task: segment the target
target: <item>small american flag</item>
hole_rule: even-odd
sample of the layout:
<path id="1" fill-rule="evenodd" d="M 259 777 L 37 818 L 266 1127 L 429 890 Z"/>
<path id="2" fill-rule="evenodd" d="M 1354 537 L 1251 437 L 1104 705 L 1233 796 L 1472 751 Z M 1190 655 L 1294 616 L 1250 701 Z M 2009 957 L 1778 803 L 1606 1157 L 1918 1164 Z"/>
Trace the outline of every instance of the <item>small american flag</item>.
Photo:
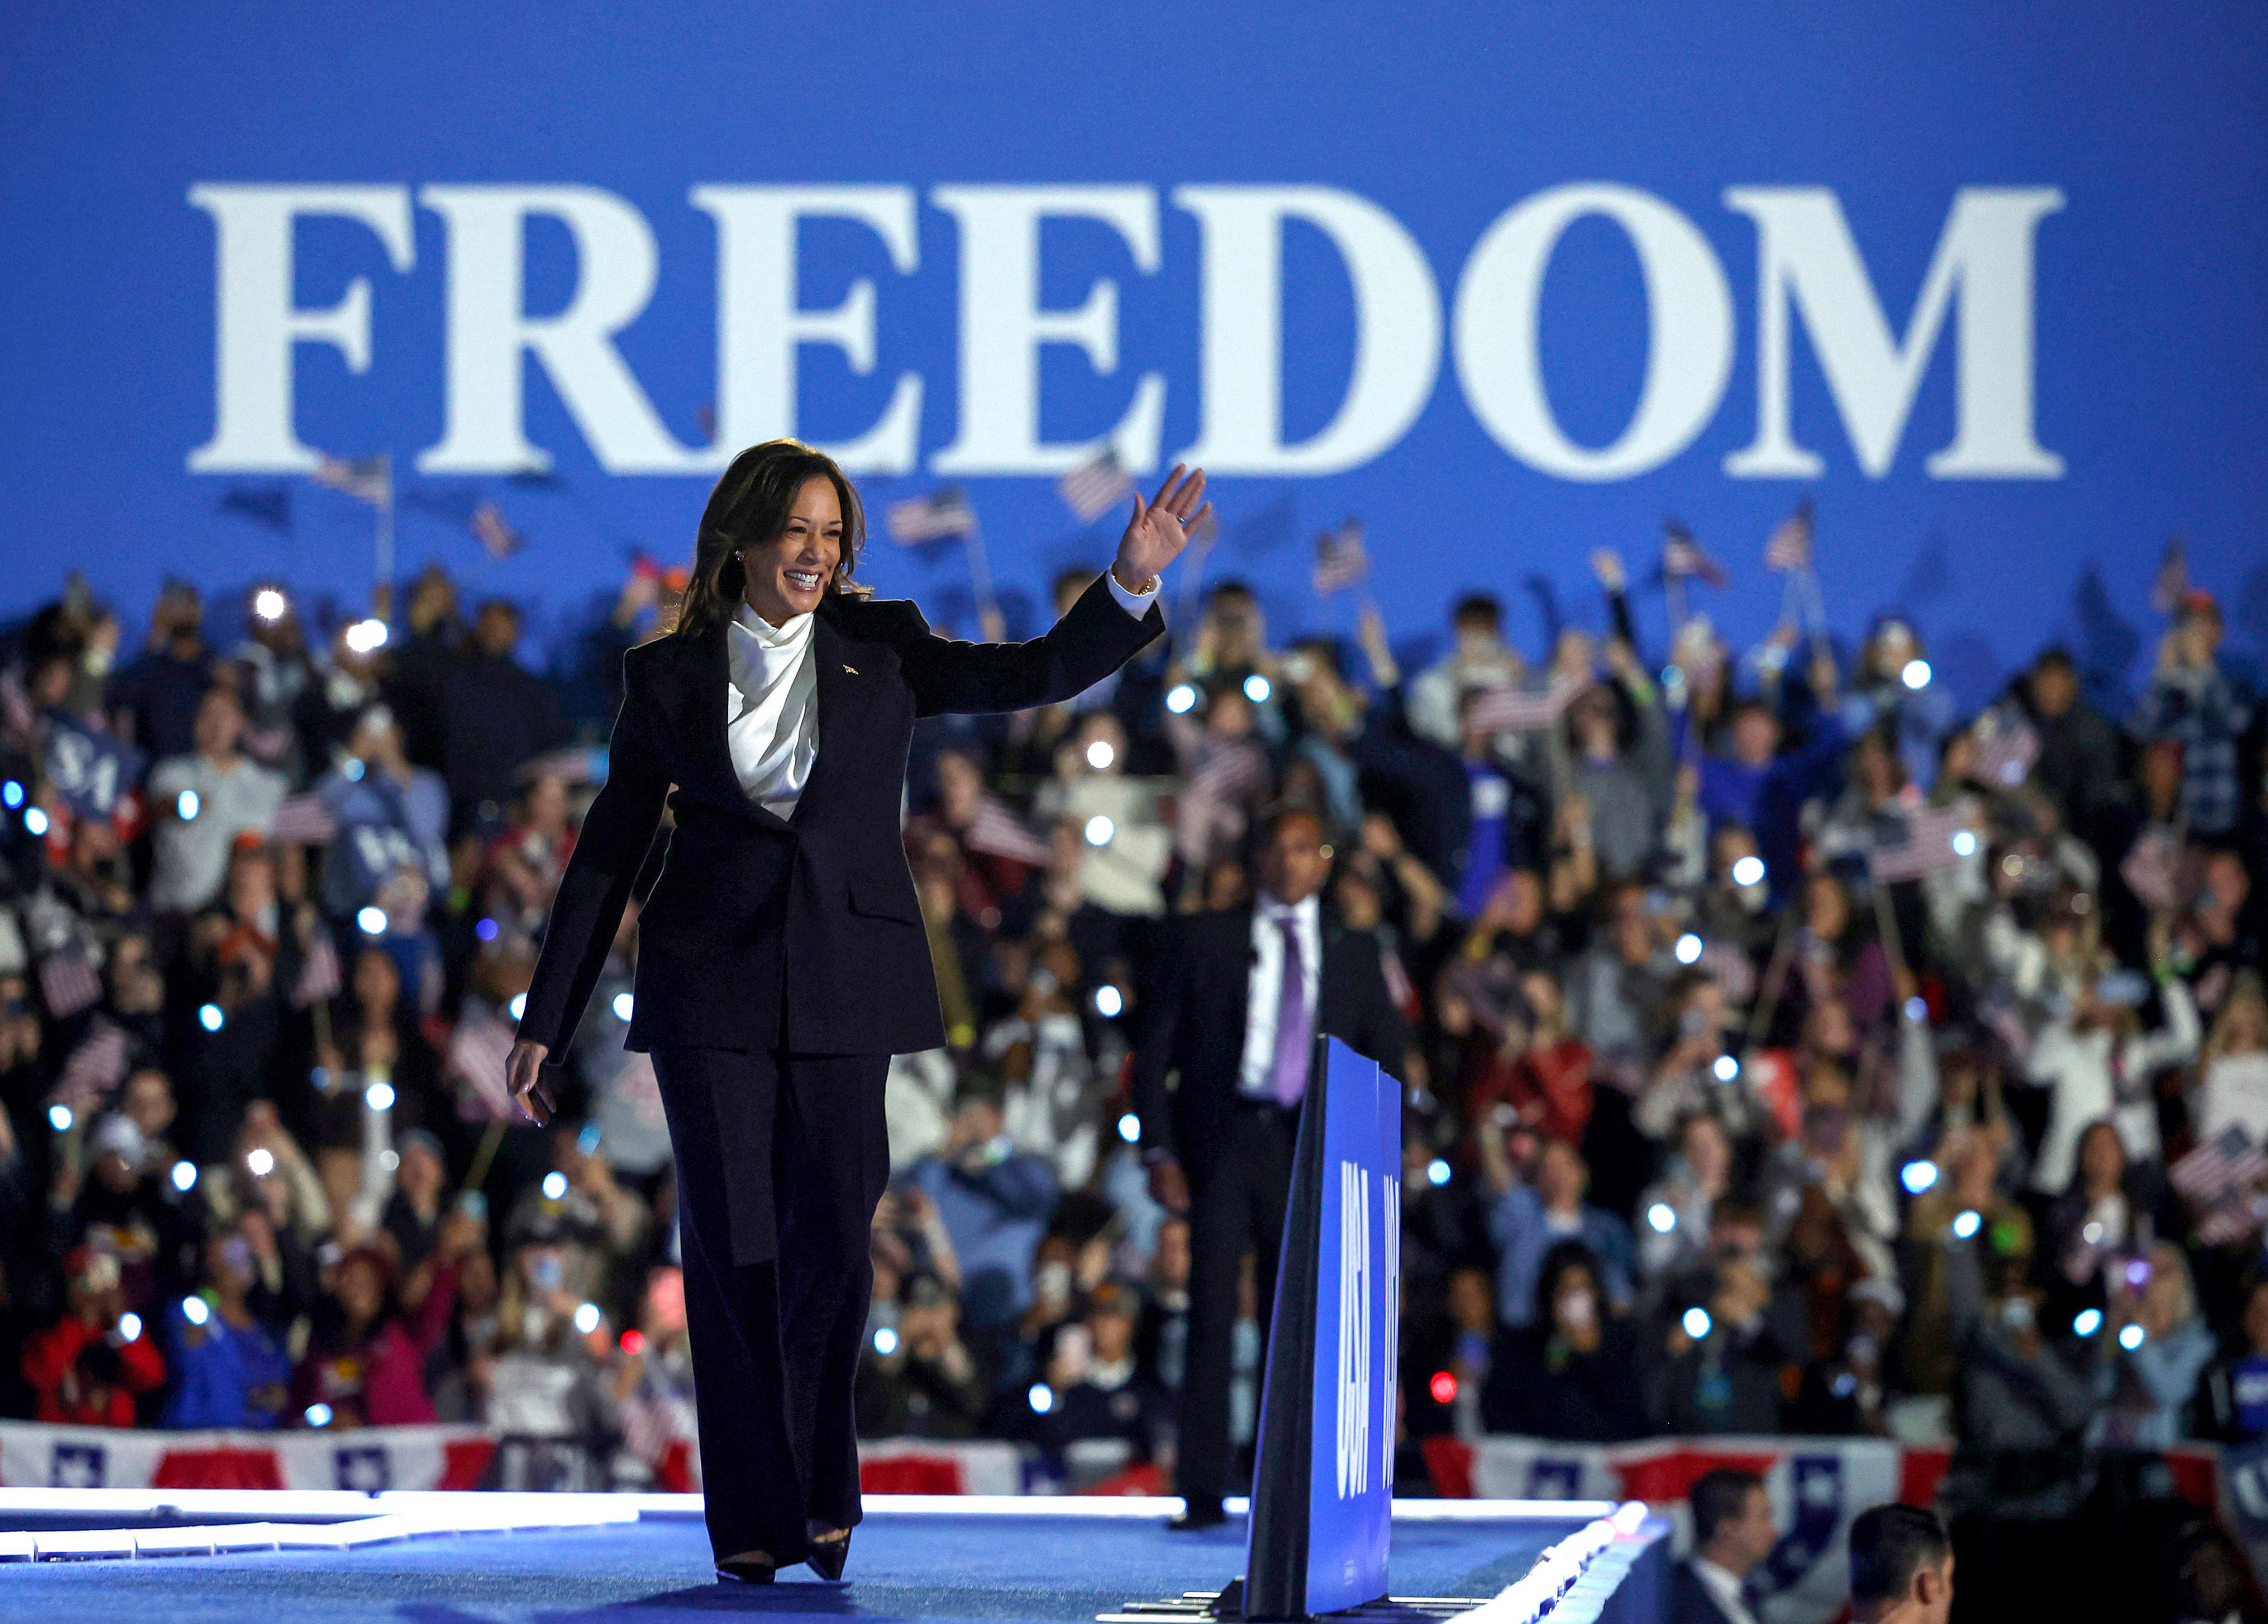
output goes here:
<path id="1" fill-rule="evenodd" d="M 450 1039 L 446 1074 L 466 1082 L 490 1116 L 500 1120 L 510 1120 L 517 1116 L 509 1089 L 507 1061 L 515 1039 L 513 1027 L 494 1015 L 468 1013 L 457 1025 Z M 460 1113 L 479 1119 L 469 1109 Z"/>
<path id="2" fill-rule="evenodd" d="M 2166 545 L 2152 590 L 2152 605 L 2160 614 L 2171 615 L 2179 606 L 2190 589 L 2190 578 L 2186 565 L 2185 544 L 2181 537 L 2173 537 Z"/>
<path id="3" fill-rule="evenodd" d="M 1811 562 L 1814 506 L 1809 498 L 1800 500 L 1793 513 L 1770 532 L 1764 553 L 1764 562 L 1768 570 L 1785 572 L 1807 569 Z"/>
<path id="4" fill-rule="evenodd" d="M 1226 802 L 1237 801 L 1265 786 L 1270 778 L 1267 758 L 1256 745 L 1224 742 L 1211 751 L 1191 776 L 1189 785 L 1189 794 Z"/>
<path id="5" fill-rule="evenodd" d="M 2136 840 L 2120 866 L 2120 875 L 2135 897 L 2151 909 L 2161 912 L 2170 911 L 2180 904 L 2181 848 L 2169 831 L 2159 828 L 2147 830 Z"/>
<path id="6" fill-rule="evenodd" d="M 1978 750 L 1974 776 L 1982 782 L 2000 789 L 2014 789 L 2024 784 L 2041 752 L 2037 733 L 2022 718 L 2001 712 L 1989 712 L 1978 722 Z"/>
<path id="7" fill-rule="evenodd" d="M 2239 1125 L 2231 1125 L 2212 1139 L 2204 1140 L 2169 1168 L 2168 1177 L 2198 1214 L 2197 1237 L 2213 1245 L 2242 1238 L 2261 1225 L 2263 1214 L 2251 1196 L 2251 1188 L 2268 1170 L 2268 1160 Z"/>
<path id="8" fill-rule="evenodd" d="M 893 542 L 900 545 L 914 545 L 949 537 L 968 535 L 976 530 L 976 515 L 960 490 L 949 487 L 925 497 L 907 498 L 889 505 L 885 514 L 887 532 Z"/>
<path id="9" fill-rule="evenodd" d="M 64 1020 L 99 1001 L 102 995 L 102 983 L 84 946 L 73 943 L 41 956 L 38 970 L 41 995 L 51 1019 Z"/>
<path id="10" fill-rule="evenodd" d="M 335 996 L 342 988 L 342 966 L 328 928 L 318 923 L 306 946 L 306 956 L 298 978 L 291 993 L 290 1001 L 295 1008 L 306 1008 L 320 1000 Z"/>
<path id="11" fill-rule="evenodd" d="M 1565 674 L 1555 675 L 1543 691 L 1507 684 L 1491 687 L 1473 700 L 1467 714 L 1474 724 L 1491 733 L 1521 732 L 1545 729 L 1554 726 L 1574 698 L 1590 684 L 1587 681 Z"/>
<path id="12" fill-rule="evenodd" d="M 1363 527 L 1359 520 L 1350 518 L 1335 529 L 1325 531 L 1316 539 L 1313 583 L 1316 595 L 1326 596 L 1358 583 L 1366 575 L 1368 567 Z"/>
<path id="13" fill-rule="evenodd" d="M 1057 483 L 1058 493 L 1082 523 L 1090 523 L 1133 495 L 1135 483 L 1120 464 L 1115 449 L 1105 448 L 1097 456 L 1066 473 Z"/>
<path id="14" fill-rule="evenodd" d="M 1680 521 L 1673 520 L 1666 522 L 1664 548 L 1661 561 L 1662 572 L 1666 578 L 1700 578 L 1714 587 L 1724 587 L 1729 579 L 1723 569 L 1702 550 L 1688 528 Z"/>
<path id="15" fill-rule="evenodd" d="M 1026 826 L 997 796 L 988 792 L 981 795 L 970 823 L 961 834 L 961 842 L 966 850 L 1035 866 L 1047 864 L 1050 855 L 1050 845 Z"/>
<path id="16" fill-rule="evenodd" d="M 482 502 L 474 510 L 468 521 L 468 528 L 490 557 L 501 560 L 521 550 L 526 545 L 524 536 L 509 524 L 495 502 Z"/>
<path id="17" fill-rule="evenodd" d="M 1874 882 L 1889 883 L 1916 880 L 1931 872 L 1954 865 L 1962 855 L 1956 844 L 1971 822 L 1971 812 L 1965 800 L 1940 807 L 1917 807 L 1904 813 L 1901 832 L 1894 838 L 1879 842 L 1868 854 L 1869 873 Z"/>
<path id="18" fill-rule="evenodd" d="M 2252 1143 L 2242 1126 L 2232 1124 L 2213 1138 L 2204 1140 L 2169 1168 L 2169 1178 L 2183 1195 L 2201 1206 L 2211 1205 L 2231 1189 L 2249 1185 L 2268 1171 L 2268 1158 Z"/>
<path id="19" fill-rule="evenodd" d="M 317 794 L 307 792 L 287 796 L 279 803 L 270 837 L 279 842 L 296 845 L 326 845 L 335 838 L 337 831 L 335 821 Z"/>
<path id="20" fill-rule="evenodd" d="M 51 1102 L 63 1104 L 83 1116 L 88 1113 L 95 1104 L 116 1088 L 125 1074 L 129 1053 L 128 1038 L 123 1028 L 98 1016 L 86 1037 L 70 1052 L 51 1097 Z"/>
<path id="21" fill-rule="evenodd" d="M 338 491 L 375 507 L 391 507 L 394 496 L 390 456 L 380 455 L 347 461 L 325 455 L 309 476 L 317 484 Z"/>

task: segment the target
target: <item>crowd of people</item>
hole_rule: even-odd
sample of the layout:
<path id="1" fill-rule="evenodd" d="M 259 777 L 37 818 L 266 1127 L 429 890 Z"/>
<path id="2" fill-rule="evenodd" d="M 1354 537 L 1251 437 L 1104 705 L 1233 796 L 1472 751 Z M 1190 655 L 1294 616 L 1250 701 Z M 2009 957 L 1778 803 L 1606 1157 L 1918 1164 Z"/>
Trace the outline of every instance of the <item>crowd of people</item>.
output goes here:
<path id="1" fill-rule="evenodd" d="M 1406 1027 L 1402 1382 L 1408 1477 L 1422 1489 L 1425 1439 L 1497 1432 L 1602 1443 L 1658 1433 L 1871 1435 L 1963 1444 L 1946 1501 L 2058 1511 L 2074 1480 L 2008 1461 L 2267 1433 L 2268 1000 L 2261 985 L 2262 714 L 2220 652 L 2220 613 L 2202 592 L 2175 602 L 2152 668 L 2124 695 L 2051 647 L 1973 714 L 1945 690 L 1911 621 L 1883 613 L 1852 647 L 1792 624 L 1742 652 L 1697 615 L 1648 648 L 1617 557 L 1601 553 L 1599 625 L 1520 650 L 1487 594 L 1458 600 L 1446 631 L 1273 639 L 1253 592 L 1230 579 L 1182 604 L 1167 640 L 1073 703 L 920 724 L 904 837 L 938 971 L 949 1045 L 894 1061 L 887 1099 L 894 1182 L 873 1223 L 874 1310 L 858 1401 L 865 1433 L 1019 1440 L 1059 1476 L 1096 1458 L 1169 1486 L 1192 1250 L 1187 1222 L 1152 1198 L 1127 1079 L 1152 986 L 1187 916 L 1250 898 L 1252 838 L 1284 807 L 1311 809 L 1331 843 L 1328 908 L 1374 935 Z M 571 1445 L 578 1481 L 685 1483 L 690 1395 L 668 1141 L 648 1059 L 623 1048 L 637 942 L 634 899 L 565 1067 L 558 1120 L 539 1130 L 512 1114 L 503 1064 L 549 908 L 604 759 L 624 648 L 668 628 L 672 581 L 641 570 L 548 672 L 529 669 L 510 602 L 462 606 L 447 574 L 429 567 L 394 616 L 313 628 L 279 584 L 227 606 L 232 644 L 211 641 L 195 589 L 169 587 L 143 636 L 81 581 L 4 632 L 0 754 L 0 1415 L 120 1426 L 341 1427 L 454 1419 Z M 1262 1327 L 1240 1326 L 1232 1431 L 1251 1436 Z"/>

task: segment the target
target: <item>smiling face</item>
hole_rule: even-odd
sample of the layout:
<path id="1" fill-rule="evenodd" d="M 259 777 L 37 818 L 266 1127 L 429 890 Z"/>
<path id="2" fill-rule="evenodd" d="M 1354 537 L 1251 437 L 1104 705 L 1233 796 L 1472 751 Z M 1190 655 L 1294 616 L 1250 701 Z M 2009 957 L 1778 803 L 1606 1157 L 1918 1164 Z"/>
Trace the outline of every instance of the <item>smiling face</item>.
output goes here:
<path id="1" fill-rule="evenodd" d="M 780 534 L 769 541 L 747 543 L 740 550 L 745 577 L 744 601 L 770 624 L 778 626 L 791 617 L 816 609 L 842 559 L 843 521 L 840 500 L 831 480 L 815 476 L 800 485 Z"/>

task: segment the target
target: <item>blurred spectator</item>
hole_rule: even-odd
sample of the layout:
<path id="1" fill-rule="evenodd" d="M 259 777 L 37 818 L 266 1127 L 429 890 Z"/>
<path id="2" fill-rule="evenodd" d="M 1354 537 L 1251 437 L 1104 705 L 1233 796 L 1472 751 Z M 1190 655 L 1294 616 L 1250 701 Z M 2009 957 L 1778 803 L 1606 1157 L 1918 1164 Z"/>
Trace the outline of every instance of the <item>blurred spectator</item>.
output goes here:
<path id="1" fill-rule="evenodd" d="M 2164 1449 L 2192 1435 L 2191 1405 L 2202 1376 L 2215 1355 L 2215 1340 L 2199 1316 L 2188 1263 L 2178 1245 L 2160 1241 L 2124 1266 L 2113 1289 L 2102 1347 L 2108 1358 L 2106 1404 L 2100 1415 L 2102 1442 L 2126 1447 Z M 2130 1328 L 2141 1332 L 2139 1338 L 2127 1336 Z"/>
<path id="2" fill-rule="evenodd" d="M 220 891 L 232 842 L 243 830 L 268 835 L 287 786 L 283 776 L 247 757 L 239 749 L 246 724 L 242 704 L 233 689 L 217 685 L 206 690 L 195 712 L 194 754 L 162 758 L 151 771 L 148 794 L 152 807 L 154 859 L 148 900 L 160 912 L 189 913 L 212 901 Z"/>
<path id="3" fill-rule="evenodd" d="M 2160 641 L 2155 670 L 2129 722 L 2133 732 L 2145 741 L 2168 740 L 2181 746 L 2181 814 L 2191 832 L 2208 837 L 2226 836 L 2234 829 L 2244 805 L 2238 770 L 2238 746 L 2250 721 L 2250 707 L 2242 701 L 2217 657 L 2223 630 L 2220 606 L 2209 594 L 2191 590 L 2180 604 L 2175 624 Z"/>
<path id="4" fill-rule="evenodd" d="M 163 1425 L 177 1428 L 272 1428 L 277 1424 L 292 1375 L 291 1362 L 247 1303 L 255 1276 L 252 1245 L 241 1233 L 217 1234 L 207 1243 L 204 1288 L 168 1306 L 166 1319 L 175 1384 L 164 1412 Z"/>
<path id="5" fill-rule="evenodd" d="M 63 1259 L 68 1293 L 65 1311 L 54 1324 L 29 1338 L 22 1356 L 22 1375 L 35 1395 L 34 1418 L 43 1421 L 129 1428 L 136 1423 L 136 1396 L 154 1391 L 166 1379 L 166 1368 L 141 1316 L 125 1308 L 115 1256 L 84 1243 Z"/>
<path id="6" fill-rule="evenodd" d="M 391 1251 L 379 1244 L 357 1247 L 333 1265 L 320 1323 L 292 1378 L 291 1404 L 307 1425 L 381 1425 L 432 1421 L 437 1418 L 423 1370 L 448 1325 L 462 1256 L 481 1239 L 476 1225 L 460 1216 L 453 1217 L 437 1251 L 437 1261 L 414 1304 L 407 1303 L 398 1284 L 401 1272 Z"/>
<path id="7" fill-rule="evenodd" d="M 1031 1306 L 1031 1262 L 1048 1215 L 1055 1207 L 1059 1184 L 1047 1159 L 1016 1151 L 1005 1135 L 999 1096 L 987 1089 L 972 1088 L 960 1101 L 945 1145 L 909 1170 L 907 1181 L 937 1205 L 961 1269 L 961 1304 L 973 1324 L 988 1328 L 1003 1325 Z"/>
<path id="8" fill-rule="evenodd" d="M 1481 1135 L 1488 1182 L 1494 1196 L 1488 1225 L 1499 1251 L 1496 1292 L 1499 1318 L 1507 1326 L 1524 1327 L 1541 1316 L 1546 1301 L 1537 1288 L 1546 1255 L 1566 1240 L 1580 1241 L 1588 1251 L 1590 1271 L 1604 1295 L 1603 1308 L 1618 1312 L 1629 1307 L 1633 1291 L 1632 1244 L 1627 1226 L 1616 1215 L 1583 1202 L 1589 1175 L 1580 1152 L 1562 1140 L 1544 1140 L 1535 1149 L 1530 1182 L 1517 1176 L 1499 1133 L 1484 1124 Z"/>
<path id="9" fill-rule="evenodd" d="M 1560 1441 L 1611 1443 L 1641 1436 L 1646 1429 L 1634 1334 L 1602 1287 L 1596 1259 L 1581 1240 L 1562 1240 L 1552 1245 L 1537 1266 L 1529 1314 L 1503 1334 L 1490 1356 L 1482 1406 L 1487 1428 Z"/>

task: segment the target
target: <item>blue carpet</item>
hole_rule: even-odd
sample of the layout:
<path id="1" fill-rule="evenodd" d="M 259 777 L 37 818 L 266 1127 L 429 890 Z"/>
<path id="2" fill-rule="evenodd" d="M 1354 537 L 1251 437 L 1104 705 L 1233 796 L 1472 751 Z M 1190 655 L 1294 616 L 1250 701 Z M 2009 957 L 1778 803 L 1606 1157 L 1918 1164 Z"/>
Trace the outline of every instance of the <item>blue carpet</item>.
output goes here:
<path id="1" fill-rule="evenodd" d="M 151 1624 L 620 1624 L 712 1613 L 813 1620 L 1064 1621 L 1079 1624 L 1124 1604 L 1222 1585 L 1243 1570 L 1244 1535 L 1241 1519 L 1204 1535 L 1171 1535 L 1146 1520 L 891 1515 L 872 1517 L 857 1531 L 845 1583 L 824 1584 L 798 1567 L 769 1588 L 715 1583 L 703 1529 L 696 1521 L 657 1520 L 605 1529 L 414 1540 L 343 1554 L 320 1552 L 11 1565 L 0 1570 L 4 1616 L 44 1624 L 128 1620 Z M 1388 1563 L 1395 1594 L 1487 1596 L 1526 1569 L 1543 1547 L 1578 1525 L 1566 1523 L 1399 1524 Z"/>

